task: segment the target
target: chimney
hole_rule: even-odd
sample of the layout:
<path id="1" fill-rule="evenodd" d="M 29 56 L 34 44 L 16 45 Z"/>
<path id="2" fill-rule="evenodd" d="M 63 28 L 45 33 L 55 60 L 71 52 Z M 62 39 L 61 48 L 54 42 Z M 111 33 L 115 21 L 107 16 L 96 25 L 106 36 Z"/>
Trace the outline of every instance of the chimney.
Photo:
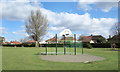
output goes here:
<path id="1" fill-rule="evenodd" d="M 109 35 L 109 38 L 111 38 L 111 35 Z"/>

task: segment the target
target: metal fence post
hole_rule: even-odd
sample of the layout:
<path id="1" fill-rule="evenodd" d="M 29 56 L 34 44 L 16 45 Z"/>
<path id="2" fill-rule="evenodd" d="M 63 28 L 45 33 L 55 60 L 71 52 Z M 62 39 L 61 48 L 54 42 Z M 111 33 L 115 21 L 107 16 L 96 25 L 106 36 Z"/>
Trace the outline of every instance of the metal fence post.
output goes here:
<path id="1" fill-rule="evenodd" d="M 74 34 L 74 40 L 75 38 L 74 43 L 75 54 L 76 56 L 76 34 Z"/>
<path id="2" fill-rule="evenodd" d="M 82 55 L 83 53 L 83 46 L 82 48 Z"/>
<path id="3" fill-rule="evenodd" d="M 47 42 L 46 44 L 46 56 L 47 54 Z"/>
<path id="4" fill-rule="evenodd" d="M 66 54 L 65 43 L 65 35 L 63 35 L 64 37 L 64 56 Z"/>
<path id="5" fill-rule="evenodd" d="M 57 54 L 57 33 L 56 35 L 56 56 Z"/>

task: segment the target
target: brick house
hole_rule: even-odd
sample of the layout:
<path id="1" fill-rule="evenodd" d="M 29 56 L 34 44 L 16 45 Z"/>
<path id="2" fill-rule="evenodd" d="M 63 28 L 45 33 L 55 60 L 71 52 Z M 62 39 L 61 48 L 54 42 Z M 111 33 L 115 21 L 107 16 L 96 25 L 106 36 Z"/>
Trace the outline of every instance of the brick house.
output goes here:
<path id="1" fill-rule="evenodd" d="M 80 36 L 78 40 L 79 41 L 81 41 L 85 43 L 94 43 L 93 39 L 92 41 L 92 36 Z"/>
<path id="2" fill-rule="evenodd" d="M 91 43 L 103 43 L 107 41 L 106 38 L 100 35 L 92 35 L 90 36 L 80 36 L 78 40 L 79 41 Z"/>
<path id="3" fill-rule="evenodd" d="M 46 42 L 49 44 L 55 44 L 56 42 L 56 37 L 54 37 L 45 41 Z M 58 37 L 57 40 L 59 40 Z"/>

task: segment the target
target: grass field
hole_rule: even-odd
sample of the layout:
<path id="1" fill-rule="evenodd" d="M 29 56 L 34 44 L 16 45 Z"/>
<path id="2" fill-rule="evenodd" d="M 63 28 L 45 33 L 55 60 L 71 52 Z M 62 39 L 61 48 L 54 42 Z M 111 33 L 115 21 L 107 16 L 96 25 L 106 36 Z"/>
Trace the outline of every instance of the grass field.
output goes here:
<path id="1" fill-rule="evenodd" d="M 104 57 L 107 59 L 103 61 L 97 61 L 86 64 L 87 63 L 78 63 L 80 62 L 75 63 L 65 62 L 53 62 L 42 60 L 39 58 L 38 53 L 46 51 L 45 50 L 45 48 L 24 48 L 16 47 L 18 48 L 10 47 L 3 47 L 2 50 L 2 69 L 5 70 L 118 70 L 118 51 L 110 51 L 110 48 L 98 48 L 88 49 L 84 48 L 84 52 L 85 54 L 89 54 L 99 56 Z M 55 51 L 55 48 L 49 48 L 48 52 L 49 51 Z M 78 50 L 77 48 L 77 52 L 80 52 L 81 51 L 80 47 Z M 62 51 L 64 49 L 59 48 L 58 50 Z"/>

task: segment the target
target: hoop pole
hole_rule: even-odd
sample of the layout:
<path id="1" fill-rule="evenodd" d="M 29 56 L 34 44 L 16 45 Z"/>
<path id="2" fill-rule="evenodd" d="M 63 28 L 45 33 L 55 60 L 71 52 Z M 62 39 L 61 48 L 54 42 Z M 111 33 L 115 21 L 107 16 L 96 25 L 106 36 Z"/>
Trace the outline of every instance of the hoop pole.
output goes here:
<path id="1" fill-rule="evenodd" d="M 63 35 L 64 37 L 64 56 L 66 54 L 65 45 L 65 35 Z"/>
<path id="2" fill-rule="evenodd" d="M 56 35 L 56 56 L 57 54 L 57 33 Z"/>
<path id="3" fill-rule="evenodd" d="M 46 44 L 46 56 L 47 54 L 47 42 Z"/>
<path id="4" fill-rule="evenodd" d="M 75 54 L 76 56 L 76 34 L 74 34 L 74 40 L 75 38 L 74 43 Z"/>
<path id="5" fill-rule="evenodd" d="M 83 45 L 82 47 L 82 55 L 83 53 Z"/>

